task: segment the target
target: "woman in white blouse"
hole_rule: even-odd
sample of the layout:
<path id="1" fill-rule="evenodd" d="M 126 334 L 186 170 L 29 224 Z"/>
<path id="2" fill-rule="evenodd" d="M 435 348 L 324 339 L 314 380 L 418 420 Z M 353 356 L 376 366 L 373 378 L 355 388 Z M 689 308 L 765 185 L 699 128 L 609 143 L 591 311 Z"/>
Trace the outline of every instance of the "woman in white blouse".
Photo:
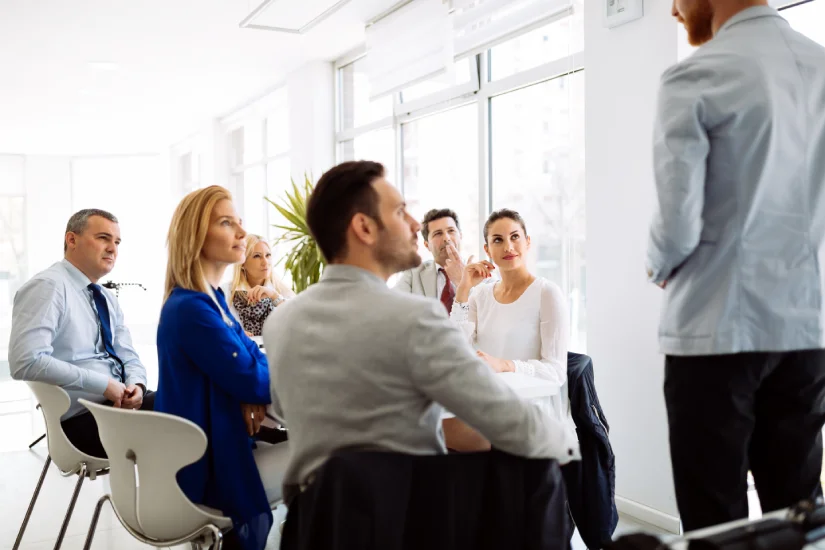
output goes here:
<path id="1" fill-rule="evenodd" d="M 272 267 L 272 254 L 270 246 L 261 236 L 250 234 L 246 236 L 246 252 L 244 262 L 235 265 L 232 281 L 224 290 L 226 300 L 233 316 L 239 320 L 248 336 L 252 337 L 260 336 L 263 324 L 271 311 L 286 299 L 293 297 L 294 293 L 275 276 Z"/>
<path id="2" fill-rule="evenodd" d="M 514 372 L 541 379 L 552 384 L 557 390 L 555 396 L 542 400 L 541 406 L 565 425 L 575 438 L 575 425 L 570 414 L 567 381 L 567 355 L 569 339 L 569 318 L 564 296 L 556 283 L 531 275 L 527 265 L 527 255 L 531 245 L 524 221 L 516 211 L 503 209 L 491 214 L 484 226 L 485 250 L 490 260 L 467 264 L 457 291 L 450 318 L 463 330 L 481 358 L 499 373 Z M 445 436 L 448 448 L 464 452 L 490 449 L 489 442 L 471 428 L 456 419 L 444 420 Z M 491 276 L 497 270 L 501 281 L 494 284 L 479 284 Z"/>

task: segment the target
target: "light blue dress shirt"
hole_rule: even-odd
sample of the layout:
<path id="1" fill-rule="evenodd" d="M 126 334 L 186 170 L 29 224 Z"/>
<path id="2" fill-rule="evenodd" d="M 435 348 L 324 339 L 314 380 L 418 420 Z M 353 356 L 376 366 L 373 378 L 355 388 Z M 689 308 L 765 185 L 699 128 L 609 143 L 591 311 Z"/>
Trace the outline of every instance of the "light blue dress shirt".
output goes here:
<path id="1" fill-rule="evenodd" d="M 81 397 L 96 402 L 105 402 L 104 394 L 110 378 L 122 379 L 126 385 L 147 383 L 146 371 L 132 345 L 130 333 L 125 325 L 122 310 L 109 291 L 102 289 L 107 301 L 113 335 L 114 351 L 123 363 L 123 367 L 106 352 L 100 329 L 100 323 L 91 292 L 87 287 L 91 282 L 84 274 L 68 261 L 64 259 L 35 276 L 19 289 L 14 298 L 12 325 L 9 347 L 9 364 L 12 377 L 17 380 L 38 381 L 63 387 L 70 395 L 72 403 L 63 420 L 87 410 L 76 402 Z"/>
<path id="2" fill-rule="evenodd" d="M 755 7 L 742 11 L 727 22 L 712 40 L 687 59 L 666 71 L 662 78 L 654 140 L 654 164 L 658 206 L 651 227 L 647 261 L 652 282 L 667 282 L 659 336 L 662 353 L 673 355 L 721 354 L 754 351 L 783 351 L 825 348 L 823 329 L 823 259 L 825 252 L 825 48 L 794 31 L 772 7 Z"/>

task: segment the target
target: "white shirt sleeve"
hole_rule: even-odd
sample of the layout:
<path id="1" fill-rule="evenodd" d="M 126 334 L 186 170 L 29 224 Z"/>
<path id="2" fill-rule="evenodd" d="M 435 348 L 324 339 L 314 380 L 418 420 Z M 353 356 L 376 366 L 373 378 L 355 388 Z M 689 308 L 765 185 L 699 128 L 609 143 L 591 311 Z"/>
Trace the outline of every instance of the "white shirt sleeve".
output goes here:
<path id="1" fill-rule="evenodd" d="M 539 378 L 554 383 L 560 390 L 567 380 L 567 357 L 570 329 L 566 303 L 561 290 L 556 284 L 548 281 L 542 281 L 540 315 L 541 360 L 513 361 L 516 372 Z"/>
<path id="2" fill-rule="evenodd" d="M 456 301 L 454 301 L 450 315 L 450 319 L 457 327 L 461 329 L 465 337 L 470 344 L 474 346 L 477 341 L 477 317 L 479 293 L 477 292 L 478 286 L 470 292 L 467 304 L 468 307 L 463 307 Z"/>

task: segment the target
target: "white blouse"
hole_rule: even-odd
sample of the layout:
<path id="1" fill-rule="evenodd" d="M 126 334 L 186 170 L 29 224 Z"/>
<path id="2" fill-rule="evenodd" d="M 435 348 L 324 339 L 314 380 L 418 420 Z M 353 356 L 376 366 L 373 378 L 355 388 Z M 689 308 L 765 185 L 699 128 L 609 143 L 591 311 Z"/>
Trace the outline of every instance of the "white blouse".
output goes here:
<path id="1" fill-rule="evenodd" d="M 494 295 L 494 290 L 498 283 L 478 285 L 470 295 L 467 310 L 457 303 L 453 304 L 451 319 L 463 330 L 469 341 L 474 347 L 494 357 L 513 361 L 516 372 L 539 378 L 552 384 L 557 388 L 557 395 L 541 401 L 542 406 L 571 429 L 575 438 L 575 425 L 570 414 L 567 378 L 567 354 L 570 336 L 569 319 L 565 300 L 561 290 L 557 285 L 543 278 L 537 278 L 517 300 L 510 304 L 499 304 Z"/>

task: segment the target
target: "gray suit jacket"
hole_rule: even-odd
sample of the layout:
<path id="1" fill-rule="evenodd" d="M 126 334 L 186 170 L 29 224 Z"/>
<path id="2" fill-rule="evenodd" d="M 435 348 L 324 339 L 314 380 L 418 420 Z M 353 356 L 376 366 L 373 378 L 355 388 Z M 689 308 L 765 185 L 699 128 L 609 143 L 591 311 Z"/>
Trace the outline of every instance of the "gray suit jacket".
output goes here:
<path id="1" fill-rule="evenodd" d="M 435 300 L 391 290 L 381 278 L 354 266 L 328 265 L 320 282 L 276 309 L 268 318 L 263 333 L 271 374 L 273 411 L 290 430 L 290 459 L 284 479 L 284 494 L 287 499 L 337 450 L 348 448 L 385 450 L 418 455 L 446 453 L 441 423 L 443 406 L 478 430 L 499 449 L 522 456 L 558 458 L 564 463 L 578 456 L 578 444 L 555 419 L 544 413 L 538 406 L 521 400 L 473 351 L 462 333 L 449 319 L 443 306 Z"/>
<path id="2" fill-rule="evenodd" d="M 404 272 L 401 278 L 393 287 L 395 290 L 399 290 L 422 296 L 433 298 L 439 298 L 438 294 L 437 285 L 438 265 L 432 260 L 427 260 L 417 267 Z"/>
<path id="3" fill-rule="evenodd" d="M 664 74 L 660 93 L 654 152 L 658 207 L 651 228 L 647 262 L 654 282 L 668 281 L 660 327 L 661 351 L 671 355 L 698 355 L 825 348 L 825 94 L 825 48 L 798 33 L 771 7 L 752 7 L 739 13 L 722 26 L 714 39 Z"/>

